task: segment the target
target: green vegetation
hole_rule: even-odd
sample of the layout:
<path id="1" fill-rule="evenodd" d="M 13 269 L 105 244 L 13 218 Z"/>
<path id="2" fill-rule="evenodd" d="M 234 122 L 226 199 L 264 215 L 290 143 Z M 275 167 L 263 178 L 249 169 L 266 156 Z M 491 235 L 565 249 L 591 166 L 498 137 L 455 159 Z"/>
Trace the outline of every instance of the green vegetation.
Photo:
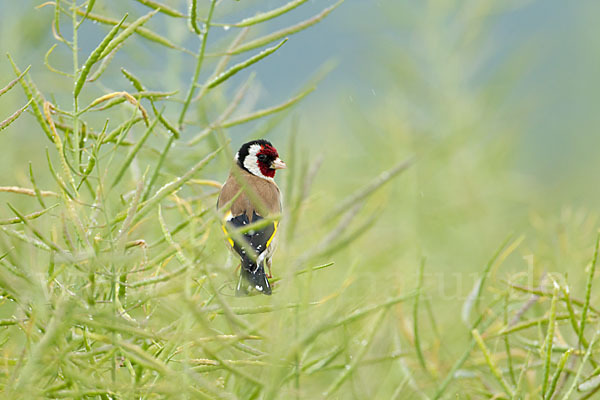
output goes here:
<path id="1" fill-rule="evenodd" d="M 492 5 L 434 7 L 424 20 L 420 53 L 434 72 L 421 69 L 418 60 L 387 53 L 381 62 L 397 95 L 378 97 L 367 111 L 346 103 L 311 104 L 294 115 L 296 107 L 312 97 L 333 66 L 326 63 L 310 77 L 288 75 L 299 87 L 285 98 L 258 105 L 253 100 L 260 86 L 252 69 L 266 62 L 277 63 L 276 56 L 296 39 L 294 35 L 323 22 L 347 5 L 344 1 L 318 2 L 319 11 L 307 18 L 293 19 L 310 1 L 291 0 L 271 9 L 225 0 L 158 1 L 141 0 L 118 3 L 71 0 L 46 1 L 27 18 L 42 18 L 57 44 L 28 56 L 13 54 L 0 63 L 0 138 L 6 155 L 1 163 L 0 208 L 0 384 L 1 398 L 155 399 L 160 398 L 257 399 L 372 398 L 376 399 L 441 398 L 552 399 L 593 398 L 600 389 L 597 261 L 599 240 L 597 214 L 567 206 L 558 214 L 523 177 L 511 172 L 516 138 L 525 128 L 498 111 L 527 60 L 520 55 L 471 86 L 459 78 L 486 45 L 483 20 L 504 10 Z M 226 177 L 237 145 L 247 138 L 269 137 L 290 168 L 277 176 L 286 203 L 273 268 L 274 296 L 234 297 L 237 260 L 227 251 L 215 204 L 220 182 Z M 317 119 L 320 132 L 307 132 L 305 119 Z M 394 48 L 384 37 L 376 45 Z M 461 23 L 448 26 L 449 14 Z M 2 12 L 0 23 L 12 16 Z"/>

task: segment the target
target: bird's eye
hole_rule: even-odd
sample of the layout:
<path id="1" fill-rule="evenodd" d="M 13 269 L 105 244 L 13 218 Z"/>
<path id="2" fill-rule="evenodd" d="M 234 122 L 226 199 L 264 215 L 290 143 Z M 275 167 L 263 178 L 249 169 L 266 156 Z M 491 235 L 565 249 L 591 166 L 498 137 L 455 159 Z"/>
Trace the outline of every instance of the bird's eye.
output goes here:
<path id="1" fill-rule="evenodd" d="M 257 157 L 259 161 L 264 162 L 266 162 L 268 158 L 268 156 L 264 154 L 259 154 Z"/>

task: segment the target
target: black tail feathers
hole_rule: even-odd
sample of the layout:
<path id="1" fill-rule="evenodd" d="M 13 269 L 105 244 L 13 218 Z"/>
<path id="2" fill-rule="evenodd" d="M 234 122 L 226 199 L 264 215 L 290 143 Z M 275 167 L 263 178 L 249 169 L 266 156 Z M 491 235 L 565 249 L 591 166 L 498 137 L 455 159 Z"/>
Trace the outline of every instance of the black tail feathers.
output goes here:
<path id="1" fill-rule="evenodd" d="M 236 296 L 246 296 L 253 289 L 263 294 L 268 295 L 272 295 L 272 290 L 264 269 L 264 262 L 257 266 L 256 262 L 255 262 L 245 256 L 242 261 L 240 276 L 236 291 Z"/>

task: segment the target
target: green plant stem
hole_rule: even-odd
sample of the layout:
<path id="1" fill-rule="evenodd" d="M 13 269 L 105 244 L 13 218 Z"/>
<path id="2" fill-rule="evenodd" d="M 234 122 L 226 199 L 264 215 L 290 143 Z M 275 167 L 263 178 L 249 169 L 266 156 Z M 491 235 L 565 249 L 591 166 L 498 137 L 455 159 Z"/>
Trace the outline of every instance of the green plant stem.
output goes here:
<path id="1" fill-rule="evenodd" d="M 211 0 L 204 30 L 202 35 L 199 53 L 197 59 L 196 65 L 189 89 L 184 102 L 178 121 L 179 129 L 182 130 L 185 116 L 195 92 L 199 76 L 202 69 L 208 36 L 210 25 L 217 0 Z"/>
<path id="2" fill-rule="evenodd" d="M 588 310 L 590 307 L 591 291 L 597 263 L 600 243 L 600 231 L 596 239 L 594 254 L 587 281 L 586 288 L 586 295 L 584 304 L 581 313 L 581 318 L 579 334 L 579 344 L 581 345 L 583 341 L 586 321 Z"/>
<path id="3" fill-rule="evenodd" d="M 78 57 L 78 33 L 77 10 L 77 0 L 73 0 L 72 5 L 72 12 L 71 16 L 73 29 L 72 47 L 73 67 L 73 88 L 77 86 L 79 72 Z M 78 101 L 77 94 L 74 94 L 73 99 L 73 124 L 72 129 L 74 137 L 74 148 L 71 150 L 74 155 L 74 162 L 77 170 L 79 167 L 79 146 L 80 140 L 78 108 Z"/>

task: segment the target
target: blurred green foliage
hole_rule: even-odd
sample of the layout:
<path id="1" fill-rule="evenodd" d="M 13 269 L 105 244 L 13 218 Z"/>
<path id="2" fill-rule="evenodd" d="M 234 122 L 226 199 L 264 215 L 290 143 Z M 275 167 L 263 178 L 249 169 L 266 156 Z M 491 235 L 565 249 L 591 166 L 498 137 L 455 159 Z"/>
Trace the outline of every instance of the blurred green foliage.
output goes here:
<path id="1" fill-rule="evenodd" d="M 6 207 L 0 208 L 0 341 L 2 348 L 0 387 L 5 398 L 400 398 L 592 398 L 598 390 L 596 272 L 598 215 L 593 206 L 595 161 L 576 152 L 598 143 L 593 137 L 568 147 L 556 129 L 547 139 L 540 134 L 568 105 L 547 100 L 557 94 L 529 75 L 549 73 L 540 67 L 553 52 L 540 49 L 544 39 L 529 35 L 516 43 L 497 39 L 511 31 L 511 14 L 553 9 L 538 2 L 450 1 L 405 2 L 375 1 L 373 8 L 348 0 L 327 16 L 323 11 L 339 3 L 292 1 L 282 10 L 247 20 L 259 13 L 287 5 L 285 1 L 165 1 L 161 11 L 149 16 L 157 3 L 141 0 L 124 2 L 53 2 L 34 5 L 0 3 L 0 43 L 21 71 L 31 64 L 23 79 L 0 96 L 0 135 L 5 151 L 0 164 L 0 195 Z M 219 182 L 226 178 L 236 147 L 251 137 L 270 138 L 290 168 L 277 176 L 285 201 L 281 238 L 274 266 L 274 296 L 233 297 L 236 261 L 226 250 L 214 206 Z M 122 28 L 98 48 L 111 27 L 127 14 L 123 28 L 137 20 L 142 28 L 125 38 Z M 573 166 L 558 170 L 545 167 L 557 147 L 563 149 Z M 8 59 L 0 62 L 0 88 L 18 76 Z M 596 6 L 585 2 L 564 18 L 588 18 Z M 578 130 L 593 131 L 594 117 L 583 113 Z M 344 38 L 342 24 L 356 27 L 355 36 Z M 273 52 L 258 54 L 287 37 L 288 41 Z M 27 103 L 27 112 L 8 118 Z M 351 70 L 364 81 L 349 80 Z M 205 24 L 213 5 L 212 25 Z M 350 52 L 356 65 L 346 65 Z"/>

